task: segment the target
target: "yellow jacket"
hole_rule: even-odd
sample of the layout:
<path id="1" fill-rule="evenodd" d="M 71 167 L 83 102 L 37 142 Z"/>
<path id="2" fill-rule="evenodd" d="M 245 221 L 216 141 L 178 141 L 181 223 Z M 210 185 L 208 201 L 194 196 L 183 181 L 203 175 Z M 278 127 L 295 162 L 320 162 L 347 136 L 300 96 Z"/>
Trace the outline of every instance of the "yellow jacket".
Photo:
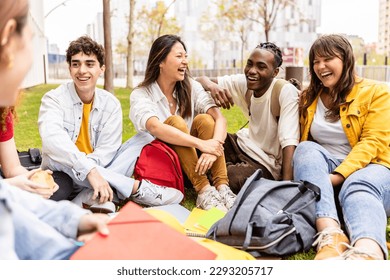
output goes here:
<path id="1" fill-rule="evenodd" d="M 376 81 L 363 79 L 361 82 L 356 83 L 346 98 L 346 103 L 340 106 L 340 117 L 342 126 L 352 149 L 345 159 L 334 171 L 341 174 L 346 178 L 355 171 L 365 167 L 370 163 L 380 164 L 390 168 L 390 94 L 389 87 Z M 310 129 L 314 116 L 320 94 L 308 108 L 306 117 L 300 116 L 301 137 L 301 141 L 308 140 Z"/>

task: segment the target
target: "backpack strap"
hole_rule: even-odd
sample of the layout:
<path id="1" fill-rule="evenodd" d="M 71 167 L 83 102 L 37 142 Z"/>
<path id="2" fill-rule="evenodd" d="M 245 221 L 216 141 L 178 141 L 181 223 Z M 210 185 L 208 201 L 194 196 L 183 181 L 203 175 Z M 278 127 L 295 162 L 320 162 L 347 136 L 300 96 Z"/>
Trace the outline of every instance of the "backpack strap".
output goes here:
<path id="1" fill-rule="evenodd" d="M 274 117 L 278 120 L 280 115 L 280 104 L 279 99 L 281 90 L 283 86 L 289 82 L 283 79 L 277 79 L 275 83 L 272 90 L 271 97 L 271 112 Z"/>

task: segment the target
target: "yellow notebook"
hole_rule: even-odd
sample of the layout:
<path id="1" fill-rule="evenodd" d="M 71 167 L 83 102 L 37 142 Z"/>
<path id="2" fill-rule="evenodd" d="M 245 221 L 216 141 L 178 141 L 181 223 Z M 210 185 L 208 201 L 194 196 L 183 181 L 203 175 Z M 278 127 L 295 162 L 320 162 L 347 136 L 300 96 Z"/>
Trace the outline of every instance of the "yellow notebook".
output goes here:
<path id="1" fill-rule="evenodd" d="M 209 210 L 203 210 L 198 208 L 194 208 L 191 212 L 184 224 L 184 227 L 187 235 L 192 236 L 204 236 L 213 224 L 224 216 L 226 213 L 216 208 L 212 208 Z"/>

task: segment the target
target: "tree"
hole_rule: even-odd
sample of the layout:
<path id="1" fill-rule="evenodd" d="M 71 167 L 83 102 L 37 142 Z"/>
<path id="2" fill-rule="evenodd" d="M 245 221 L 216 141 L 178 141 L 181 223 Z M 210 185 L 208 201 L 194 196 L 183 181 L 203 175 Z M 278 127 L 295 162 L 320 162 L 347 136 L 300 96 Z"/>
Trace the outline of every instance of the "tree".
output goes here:
<path id="1" fill-rule="evenodd" d="M 279 12 L 289 6 L 293 9 L 298 9 L 297 0 L 242 0 L 242 6 L 246 7 L 247 13 L 246 17 L 250 20 L 254 22 L 259 23 L 263 28 L 264 33 L 266 41 L 269 41 L 269 34 L 274 26 L 275 20 Z M 288 22 L 288 26 L 300 24 L 303 19 L 302 18 L 293 24 Z"/>
<path id="2" fill-rule="evenodd" d="M 228 24 L 226 27 L 229 31 L 237 35 L 239 39 L 241 44 L 240 57 L 240 63 L 241 69 L 243 69 L 244 61 L 244 51 L 248 38 L 249 33 L 252 28 L 252 21 L 248 19 L 247 14 L 247 8 L 242 4 L 242 0 L 230 0 L 230 6 L 226 7 L 226 11 L 224 15 L 228 20 Z"/>
<path id="3" fill-rule="evenodd" d="M 221 50 L 223 45 L 229 41 L 229 32 L 226 27 L 228 24 L 228 20 L 226 16 L 226 4 L 227 0 L 217 0 L 212 2 L 212 5 L 215 5 L 216 9 L 211 8 L 205 12 L 202 16 L 200 20 L 199 28 L 201 32 L 203 39 L 209 42 L 211 42 L 212 46 L 213 60 L 213 69 L 216 69 L 217 71 L 216 75 L 219 75 L 219 70 L 220 66 L 219 63 Z"/>
<path id="4" fill-rule="evenodd" d="M 111 21 L 110 0 L 103 0 L 103 19 L 104 37 L 105 59 L 105 63 L 106 69 L 104 75 L 104 89 L 112 93 L 114 93 L 114 85 L 113 81 L 114 75 L 113 70 L 112 51 L 111 28 Z"/>
<path id="5" fill-rule="evenodd" d="M 158 26 L 157 38 L 158 37 L 160 37 L 162 28 L 164 22 L 165 16 L 167 13 L 169 9 L 176 1 L 177 0 L 172 0 L 170 4 L 165 8 L 166 9 L 162 11 L 160 19 Z"/>
<path id="6" fill-rule="evenodd" d="M 126 88 L 133 88 L 133 84 L 134 64 L 133 66 L 134 56 L 133 46 L 134 36 L 134 29 L 135 11 L 135 7 L 136 1 L 134 0 L 130 0 L 129 22 L 129 29 L 127 39 L 127 67 L 126 84 Z"/>
<path id="7" fill-rule="evenodd" d="M 137 37 L 147 45 L 151 45 L 156 38 L 163 34 L 171 33 L 172 34 L 178 34 L 180 31 L 180 27 L 179 27 L 175 18 L 166 16 L 169 8 L 175 1 L 174 1 L 168 6 L 166 6 L 164 1 L 157 1 L 155 6 L 153 8 L 149 8 L 144 5 L 138 14 L 137 19 Z"/>

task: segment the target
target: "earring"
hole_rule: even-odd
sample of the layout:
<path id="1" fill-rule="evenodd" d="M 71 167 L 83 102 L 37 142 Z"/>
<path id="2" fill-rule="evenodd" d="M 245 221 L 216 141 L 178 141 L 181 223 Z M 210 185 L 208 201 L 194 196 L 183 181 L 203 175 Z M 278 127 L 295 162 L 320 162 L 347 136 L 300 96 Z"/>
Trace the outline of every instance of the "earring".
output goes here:
<path id="1" fill-rule="evenodd" d="M 7 63 L 7 69 L 12 69 L 14 65 L 14 59 L 13 55 L 8 55 L 7 58 L 8 62 Z"/>

